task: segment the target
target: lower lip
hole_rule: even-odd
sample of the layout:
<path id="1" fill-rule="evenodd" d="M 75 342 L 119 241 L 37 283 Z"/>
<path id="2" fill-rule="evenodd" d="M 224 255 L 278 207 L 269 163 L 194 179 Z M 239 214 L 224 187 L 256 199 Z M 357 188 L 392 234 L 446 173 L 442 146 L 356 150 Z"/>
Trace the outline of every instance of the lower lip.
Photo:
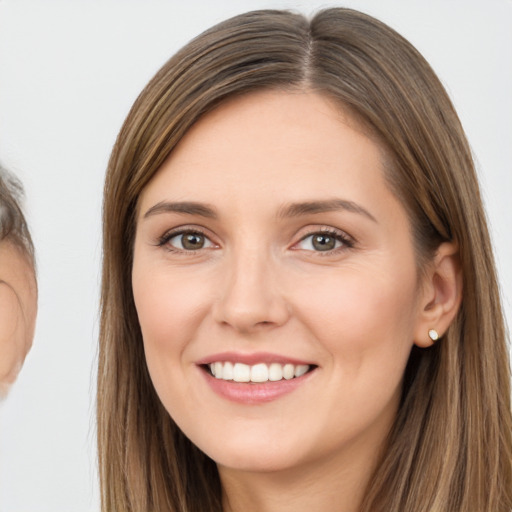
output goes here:
<path id="1" fill-rule="evenodd" d="M 288 380 L 272 381 L 268 381 L 264 383 L 241 383 L 215 378 L 204 369 L 200 368 L 201 373 L 203 374 L 208 384 L 214 392 L 222 397 L 234 402 L 251 405 L 268 403 L 288 394 L 307 382 L 315 370 L 309 372 L 302 376 Z"/>

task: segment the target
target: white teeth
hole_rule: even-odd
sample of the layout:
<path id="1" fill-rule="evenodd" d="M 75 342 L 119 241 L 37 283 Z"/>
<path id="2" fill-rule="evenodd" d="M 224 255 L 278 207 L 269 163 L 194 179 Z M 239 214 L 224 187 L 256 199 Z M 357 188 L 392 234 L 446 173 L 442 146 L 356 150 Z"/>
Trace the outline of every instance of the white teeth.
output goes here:
<path id="1" fill-rule="evenodd" d="M 223 374 L 222 378 L 225 380 L 233 380 L 234 376 L 234 368 L 232 363 L 230 362 L 225 362 L 223 368 Z"/>
<path id="2" fill-rule="evenodd" d="M 303 375 L 308 372 L 309 366 L 307 365 L 296 365 L 294 373 L 295 377 L 299 377 Z"/>
<path id="3" fill-rule="evenodd" d="M 283 377 L 287 380 L 289 380 L 293 378 L 294 376 L 295 369 L 294 365 L 290 364 L 286 364 L 283 368 Z"/>
<path id="4" fill-rule="evenodd" d="M 289 380 L 295 377 L 300 377 L 309 371 L 310 365 L 295 365 L 288 363 L 284 365 L 277 363 L 272 363 L 268 365 L 264 363 L 259 363 L 251 366 L 241 363 L 236 363 L 228 362 L 217 362 L 209 364 L 210 371 L 215 378 L 225 380 L 232 380 L 236 382 L 247 383 L 247 382 L 260 383 L 271 381 Z"/>
<path id="5" fill-rule="evenodd" d="M 216 362 L 214 366 L 214 374 L 216 377 L 217 378 L 222 379 L 223 377 L 223 364 L 220 362 Z"/>
<path id="6" fill-rule="evenodd" d="M 250 376 L 251 374 L 251 382 L 265 382 L 269 380 L 269 370 L 266 364 L 262 363 L 261 364 L 257 364 L 251 367 Z"/>
<path id="7" fill-rule="evenodd" d="M 269 368 L 269 380 L 272 381 L 278 381 L 283 379 L 283 366 L 277 363 L 272 363 Z"/>
<path id="8" fill-rule="evenodd" d="M 241 363 L 235 363 L 233 370 L 233 380 L 236 382 L 250 382 L 250 374 L 251 366 Z"/>

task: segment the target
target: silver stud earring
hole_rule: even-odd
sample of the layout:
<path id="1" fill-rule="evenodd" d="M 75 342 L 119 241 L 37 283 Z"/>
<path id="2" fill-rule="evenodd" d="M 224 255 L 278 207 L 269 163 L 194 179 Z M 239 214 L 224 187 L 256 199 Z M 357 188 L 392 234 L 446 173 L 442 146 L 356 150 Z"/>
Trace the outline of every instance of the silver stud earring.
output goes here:
<path id="1" fill-rule="evenodd" d="M 433 342 L 437 341 L 439 339 L 439 335 L 437 331 L 434 329 L 430 329 L 428 333 L 428 334 L 430 338 Z"/>

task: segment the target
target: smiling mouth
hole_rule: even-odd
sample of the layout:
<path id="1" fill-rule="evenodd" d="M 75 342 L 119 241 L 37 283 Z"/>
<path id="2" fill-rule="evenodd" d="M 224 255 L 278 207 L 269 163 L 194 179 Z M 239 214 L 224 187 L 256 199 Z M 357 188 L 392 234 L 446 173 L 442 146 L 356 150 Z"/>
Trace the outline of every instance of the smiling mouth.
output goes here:
<path id="1" fill-rule="evenodd" d="M 255 383 L 276 382 L 284 380 L 290 380 L 301 377 L 315 369 L 317 365 L 300 364 L 296 365 L 289 363 L 285 364 L 275 363 L 268 364 L 264 363 L 249 365 L 242 363 L 234 363 L 227 361 L 219 361 L 202 366 L 208 373 L 217 379 L 222 380 L 240 383 Z"/>

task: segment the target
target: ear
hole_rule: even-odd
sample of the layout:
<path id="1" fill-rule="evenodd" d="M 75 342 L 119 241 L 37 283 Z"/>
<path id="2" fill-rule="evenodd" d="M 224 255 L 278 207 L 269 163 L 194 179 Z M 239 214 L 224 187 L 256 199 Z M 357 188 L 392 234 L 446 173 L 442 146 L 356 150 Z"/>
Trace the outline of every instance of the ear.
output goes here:
<path id="1" fill-rule="evenodd" d="M 415 344 L 420 347 L 429 347 L 436 341 L 429 336 L 429 331 L 433 329 L 442 337 L 457 314 L 462 298 L 462 276 L 458 254 L 458 245 L 447 242 L 440 245 L 432 263 L 428 266 L 423 282 L 421 297 L 415 331 Z"/>
<path id="2" fill-rule="evenodd" d="M 5 396 L 10 386 L 14 381 L 32 344 L 34 333 L 37 310 L 37 286 L 33 264 L 21 250 L 10 242 L 4 240 L 0 242 L 0 381 L 0 399 Z"/>

